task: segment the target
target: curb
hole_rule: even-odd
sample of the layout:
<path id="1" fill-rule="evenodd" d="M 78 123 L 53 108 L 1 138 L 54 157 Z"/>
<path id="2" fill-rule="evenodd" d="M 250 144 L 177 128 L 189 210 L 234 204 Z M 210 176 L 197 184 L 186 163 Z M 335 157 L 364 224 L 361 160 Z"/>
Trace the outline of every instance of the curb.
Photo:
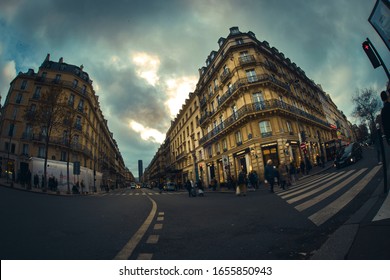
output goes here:
<path id="1" fill-rule="evenodd" d="M 349 219 L 334 232 L 333 232 L 325 242 L 318 250 L 314 251 L 312 257 L 309 259 L 316 260 L 344 260 L 346 259 L 356 237 L 359 230 L 360 225 L 364 219 L 371 210 L 383 197 L 383 192 L 381 187 L 383 186 L 383 178 L 375 189 L 375 190 L 370 197 Z"/>

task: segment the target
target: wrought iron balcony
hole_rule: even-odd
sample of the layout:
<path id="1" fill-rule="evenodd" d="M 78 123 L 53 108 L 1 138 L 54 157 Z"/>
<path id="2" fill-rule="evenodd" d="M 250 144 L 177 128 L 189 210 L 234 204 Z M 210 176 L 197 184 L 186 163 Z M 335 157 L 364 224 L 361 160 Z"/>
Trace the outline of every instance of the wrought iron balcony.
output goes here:
<path id="1" fill-rule="evenodd" d="M 294 106 L 286 103 L 277 99 L 274 99 L 248 104 L 242 107 L 234 113 L 229 116 L 225 121 L 221 123 L 203 137 L 200 139 L 199 143 L 202 144 L 210 140 L 219 134 L 233 124 L 237 122 L 247 116 L 254 113 L 264 111 L 273 110 L 277 109 L 287 111 L 296 115 L 310 120 L 325 126 L 329 127 L 329 124 L 323 120 L 317 117 L 306 112 L 301 110 Z"/>

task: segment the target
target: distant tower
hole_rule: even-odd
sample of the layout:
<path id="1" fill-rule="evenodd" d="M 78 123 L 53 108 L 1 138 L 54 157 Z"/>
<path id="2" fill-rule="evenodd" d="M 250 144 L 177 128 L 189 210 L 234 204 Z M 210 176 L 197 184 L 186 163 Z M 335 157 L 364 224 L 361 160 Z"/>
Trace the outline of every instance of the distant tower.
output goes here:
<path id="1" fill-rule="evenodd" d="M 139 181 L 141 182 L 143 174 L 143 164 L 142 160 L 138 160 L 138 167 Z"/>

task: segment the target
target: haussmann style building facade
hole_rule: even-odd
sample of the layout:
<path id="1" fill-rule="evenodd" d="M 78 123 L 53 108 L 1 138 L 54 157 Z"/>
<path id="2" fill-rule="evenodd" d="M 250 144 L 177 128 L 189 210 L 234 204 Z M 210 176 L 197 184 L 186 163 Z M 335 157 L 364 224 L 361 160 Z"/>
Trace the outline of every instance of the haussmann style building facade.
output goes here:
<path id="1" fill-rule="evenodd" d="M 318 155 L 326 161 L 332 160 L 334 156 L 334 148 L 354 140 L 350 124 L 322 88 L 307 77 L 304 71 L 277 49 L 269 46 L 268 42 L 258 40 L 253 32 L 242 33 L 237 27 L 231 27 L 228 37 L 218 39 L 219 51 L 211 51 L 206 61 L 206 66 L 199 69 L 200 77 L 194 92 L 190 94 L 181 111 L 171 125 L 167 133 L 164 149 L 160 148 L 146 171 L 149 178 L 155 178 L 163 175 L 168 180 L 178 180 L 182 182 L 187 178 L 194 180 L 201 178 L 207 186 L 213 178 L 218 182 L 218 186 L 224 186 L 230 174 L 236 178 L 241 168 L 247 173 L 253 170 L 263 179 L 264 169 L 267 160 L 271 159 L 276 167 L 282 161 L 299 166 L 300 162 L 309 160 L 314 166 Z M 175 176 L 169 176 L 166 170 L 175 171 Z M 155 162 L 160 163 L 160 167 L 156 169 Z M 158 169 L 159 173 L 153 172 Z"/>
<path id="2" fill-rule="evenodd" d="M 2 172 L 2 176 L 8 176 L 12 180 L 26 181 L 38 174 L 41 179 L 43 172 L 43 164 L 46 150 L 45 139 L 47 132 L 47 127 L 30 123 L 26 117 L 31 114 L 43 104 L 46 95 L 55 88 L 61 91 L 60 97 L 62 104 L 68 111 L 70 116 L 64 116 L 62 125 L 57 125 L 51 134 L 48 149 L 47 177 L 55 177 L 59 184 L 58 188 L 65 191 L 67 183 L 66 166 L 69 159 L 71 167 L 71 184 L 83 180 L 87 191 L 101 191 L 106 186 L 113 188 L 119 187 L 134 179 L 130 171 L 126 168 L 117 144 L 100 108 L 99 98 L 95 93 L 89 75 L 80 67 L 65 63 L 62 58 L 57 62 L 51 61 L 49 53 L 37 72 L 30 68 L 26 73 L 20 72 L 12 82 L 3 107 L 0 123 L 0 165 Z"/>

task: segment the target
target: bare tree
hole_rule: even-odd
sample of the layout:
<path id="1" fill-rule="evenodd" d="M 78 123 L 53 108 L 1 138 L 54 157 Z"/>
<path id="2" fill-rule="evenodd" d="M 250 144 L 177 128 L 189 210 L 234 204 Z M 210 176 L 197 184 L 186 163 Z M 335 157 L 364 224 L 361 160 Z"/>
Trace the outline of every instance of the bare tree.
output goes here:
<path id="1" fill-rule="evenodd" d="M 375 127 L 375 122 L 376 116 L 379 112 L 382 104 L 377 93 L 371 88 L 358 90 L 358 88 L 352 98 L 352 101 L 355 107 L 353 109 L 352 115 L 359 119 L 363 122 L 368 121 L 370 128 Z"/>
<path id="2" fill-rule="evenodd" d="M 24 116 L 25 120 L 29 123 L 36 128 L 41 129 L 40 137 L 44 142 L 45 146 L 44 167 L 44 177 L 43 190 L 45 191 L 47 188 L 47 167 L 48 153 L 50 140 L 52 133 L 59 130 L 63 125 L 64 119 L 66 115 L 66 107 L 63 106 L 63 87 L 60 85 L 52 85 L 47 91 L 43 92 L 41 96 L 35 96 L 36 102 L 33 103 L 34 107 L 28 108 Z"/>
<path id="3" fill-rule="evenodd" d="M 66 115 L 63 121 L 64 127 L 63 125 L 64 130 L 63 139 L 64 143 L 67 148 L 67 192 L 70 193 L 70 156 L 72 149 L 72 145 L 76 145 L 79 143 L 73 143 L 74 137 L 79 133 L 81 129 L 81 125 L 78 121 L 78 116 L 77 112 L 73 107 L 73 103 L 72 101 L 68 101 L 67 106 Z"/>

